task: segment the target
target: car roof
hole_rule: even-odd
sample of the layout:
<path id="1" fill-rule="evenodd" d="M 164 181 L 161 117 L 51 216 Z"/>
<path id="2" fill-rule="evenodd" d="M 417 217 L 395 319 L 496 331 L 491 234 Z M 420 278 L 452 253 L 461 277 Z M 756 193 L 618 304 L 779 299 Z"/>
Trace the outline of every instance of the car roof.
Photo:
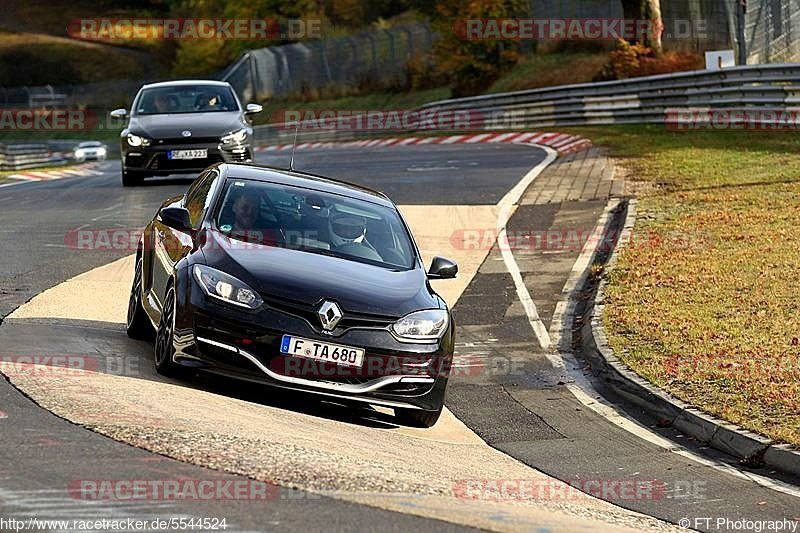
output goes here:
<path id="1" fill-rule="evenodd" d="M 231 85 L 227 82 L 216 80 L 188 79 L 190 80 L 174 80 L 152 83 L 143 85 L 141 89 L 148 88 L 166 87 L 177 86 L 207 85 L 212 85 L 229 87 Z"/>
<path id="2" fill-rule="evenodd" d="M 337 194 L 378 204 L 388 207 L 395 207 L 393 202 L 384 194 L 375 190 L 348 182 L 308 173 L 291 170 L 280 169 L 263 165 L 218 163 L 215 167 L 219 169 L 220 173 L 223 177 L 247 179 L 311 189 L 323 192 Z"/>

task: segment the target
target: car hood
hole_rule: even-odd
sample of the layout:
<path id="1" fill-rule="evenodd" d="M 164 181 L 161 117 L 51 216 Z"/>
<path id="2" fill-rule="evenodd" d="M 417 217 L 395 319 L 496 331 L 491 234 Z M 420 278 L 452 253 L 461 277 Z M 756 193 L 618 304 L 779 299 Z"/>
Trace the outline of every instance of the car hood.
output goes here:
<path id="1" fill-rule="evenodd" d="M 206 113 L 169 114 L 136 116 L 131 118 L 128 129 L 132 133 L 144 135 L 151 138 L 182 138 L 182 131 L 187 130 L 192 132 L 191 137 L 219 137 L 228 133 L 239 130 L 246 126 L 240 112 L 210 112 Z"/>
<path id="2" fill-rule="evenodd" d="M 354 261 L 286 248 L 247 244 L 231 241 L 215 232 L 210 232 L 214 236 L 208 239 L 204 252 L 210 266 L 227 272 L 250 284 L 263 295 L 266 301 L 274 300 L 298 303 L 313 306 L 324 300 L 335 300 L 345 312 L 384 316 L 398 318 L 414 311 L 439 307 L 439 300 L 429 289 L 425 272 L 419 268 L 406 271 L 398 271 Z"/>

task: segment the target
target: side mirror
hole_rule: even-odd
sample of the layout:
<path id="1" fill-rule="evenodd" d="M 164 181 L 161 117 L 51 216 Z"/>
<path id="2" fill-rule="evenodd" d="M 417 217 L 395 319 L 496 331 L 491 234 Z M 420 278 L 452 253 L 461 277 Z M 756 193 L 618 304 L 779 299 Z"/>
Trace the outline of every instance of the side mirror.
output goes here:
<path id="1" fill-rule="evenodd" d="M 262 112 L 263 108 L 263 106 L 259 104 L 251 103 L 250 103 L 246 105 L 246 114 L 256 114 Z"/>
<path id="2" fill-rule="evenodd" d="M 123 108 L 119 108 L 112 111 L 108 114 L 113 118 L 119 119 L 123 119 L 128 116 L 127 115 L 127 110 Z"/>
<path id="3" fill-rule="evenodd" d="M 428 274 L 428 279 L 451 279 L 456 277 L 458 272 L 458 267 L 456 263 L 448 259 L 438 256 L 433 258 Z"/>
<path id="4" fill-rule="evenodd" d="M 158 215 L 158 220 L 166 226 L 187 234 L 192 231 L 189 213 L 188 210 L 182 207 L 170 206 L 161 209 Z"/>

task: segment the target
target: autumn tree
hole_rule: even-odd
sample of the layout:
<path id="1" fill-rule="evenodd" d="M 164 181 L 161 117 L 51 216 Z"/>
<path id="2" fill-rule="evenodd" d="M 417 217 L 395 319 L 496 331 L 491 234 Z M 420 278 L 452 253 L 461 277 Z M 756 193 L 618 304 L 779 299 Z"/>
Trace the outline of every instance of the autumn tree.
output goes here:
<path id="1" fill-rule="evenodd" d="M 661 36 L 663 29 L 660 6 L 660 0 L 622 0 L 623 14 L 623 18 L 627 20 L 648 20 L 652 22 L 649 26 L 650 31 L 641 39 L 633 39 L 650 48 L 655 55 L 660 55 L 662 51 Z"/>
<path id="2" fill-rule="evenodd" d="M 499 35 L 489 35 L 484 38 L 470 38 L 465 31 L 466 25 L 473 21 L 496 21 L 515 18 L 526 15 L 526 0 L 489 0 L 464 2 L 464 0 L 440 0 L 434 3 L 427 0 L 418 0 L 410 5 L 429 17 L 434 30 L 439 36 L 433 50 L 433 57 L 437 74 L 450 81 L 453 96 L 458 97 L 480 94 L 490 87 L 492 83 L 517 64 L 519 57 L 519 42 Z"/>

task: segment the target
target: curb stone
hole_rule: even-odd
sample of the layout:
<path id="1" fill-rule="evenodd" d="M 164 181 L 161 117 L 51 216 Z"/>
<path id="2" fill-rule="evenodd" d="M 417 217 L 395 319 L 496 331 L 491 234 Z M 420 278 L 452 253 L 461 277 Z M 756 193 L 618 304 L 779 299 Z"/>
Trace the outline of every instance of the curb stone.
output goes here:
<path id="1" fill-rule="evenodd" d="M 617 260 L 619 251 L 628 244 L 636 215 L 636 199 L 629 199 L 627 204 L 624 224 L 618 242 L 605 266 L 603 275 L 581 328 L 583 356 L 589 361 L 593 373 L 614 388 L 619 395 L 657 417 L 660 424 L 674 427 L 704 444 L 735 457 L 742 463 L 751 466 L 765 466 L 772 469 L 800 476 L 800 453 L 789 445 L 774 443 L 772 440 L 710 415 L 688 405 L 652 384 L 634 372 L 615 356 L 608 343 L 601 319 L 604 306 L 606 274 L 612 270 Z"/>
<path id="2" fill-rule="evenodd" d="M 322 148 L 326 149 L 345 148 L 380 148 L 392 146 L 400 146 L 434 144 L 456 144 L 491 143 L 518 144 L 525 143 L 546 146 L 555 150 L 561 155 L 567 155 L 592 148 L 592 142 L 582 136 L 553 132 L 527 132 L 513 131 L 505 132 L 476 133 L 444 136 L 425 136 L 398 138 L 380 138 L 372 139 L 306 142 L 300 143 L 294 148 L 298 151 Z M 257 152 L 278 152 L 292 149 L 293 144 L 267 144 L 263 142 L 253 149 Z"/>

